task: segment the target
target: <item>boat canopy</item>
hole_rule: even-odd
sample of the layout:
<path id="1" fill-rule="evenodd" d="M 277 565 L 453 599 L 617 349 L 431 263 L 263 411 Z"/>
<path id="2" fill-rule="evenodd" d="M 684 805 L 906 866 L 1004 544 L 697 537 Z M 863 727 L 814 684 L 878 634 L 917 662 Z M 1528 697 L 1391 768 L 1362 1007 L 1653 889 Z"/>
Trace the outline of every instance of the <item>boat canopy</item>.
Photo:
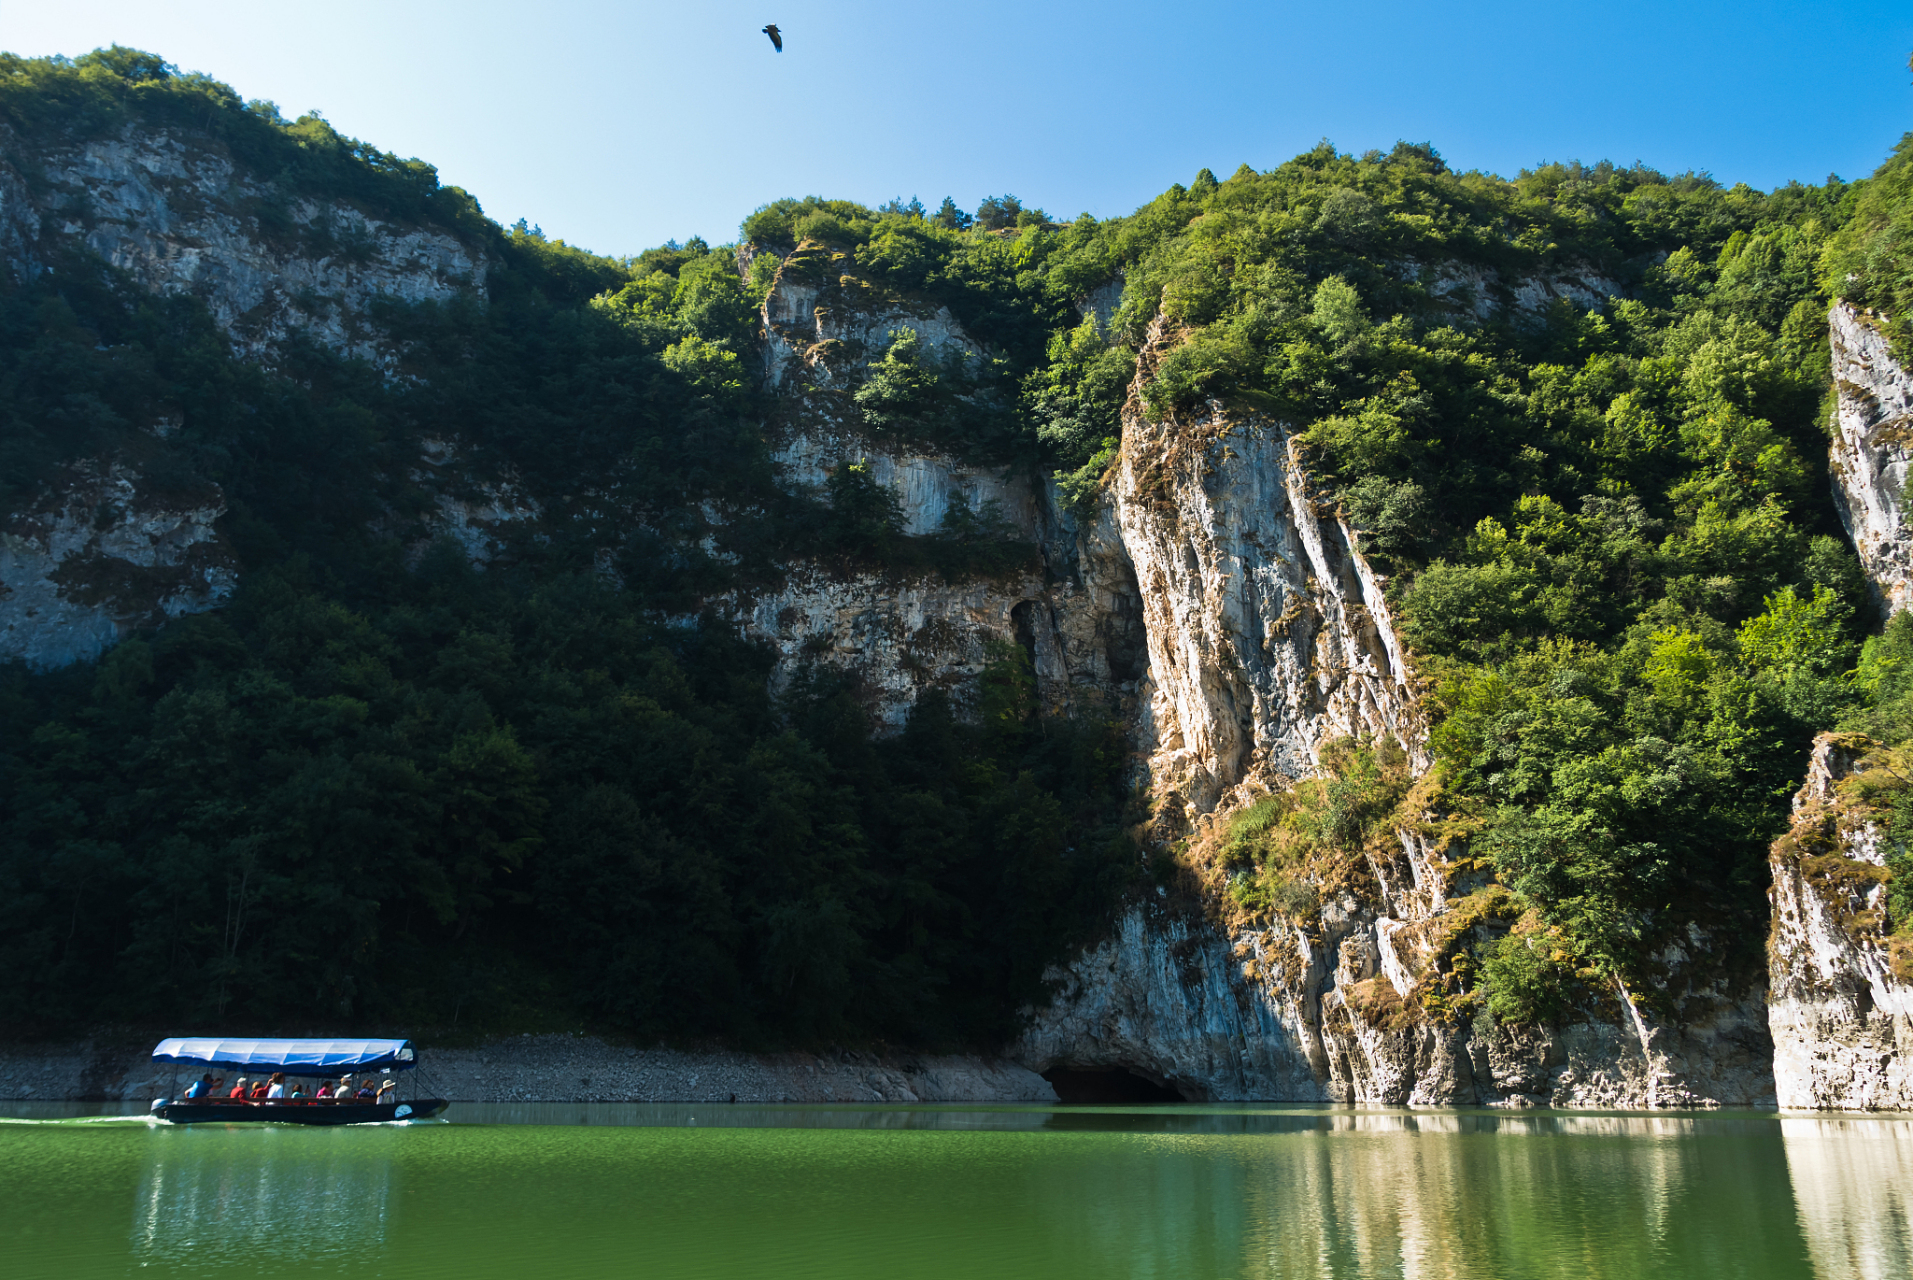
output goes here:
<path id="1" fill-rule="evenodd" d="M 377 1069 L 404 1070 L 417 1066 L 416 1052 L 408 1039 L 291 1039 L 171 1038 L 162 1041 L 154 1050 L 152 1061 L 232 1068 L 277 1068 L 296 1074 L 320 1074 L 333 1071 L 347 1072 Z"/>

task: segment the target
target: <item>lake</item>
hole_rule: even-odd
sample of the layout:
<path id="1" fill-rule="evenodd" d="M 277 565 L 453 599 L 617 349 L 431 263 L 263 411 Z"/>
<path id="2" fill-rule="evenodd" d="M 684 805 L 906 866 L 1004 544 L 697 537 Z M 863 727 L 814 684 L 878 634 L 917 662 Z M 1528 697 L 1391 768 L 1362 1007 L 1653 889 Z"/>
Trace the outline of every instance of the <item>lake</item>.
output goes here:
<path id="1" fill-rule="evenodd" d="M 13 1118 L 0 1121 L 0 1272 L 11 1280 L 164 1274 L 438 1277 L 752 1277 L 1212 1280 L 1223 1277 L 1905 1277 L 1913 1267 L 1913 1118 L 1714 1113 L 1673 1115 L 1193 1105 L 1158 1107 L 817 1107 L 455 1104 L 449 1122 L 322 1129 L 285 1126 L 171 1127 L 64 1105 L 3 1104 Z"/>

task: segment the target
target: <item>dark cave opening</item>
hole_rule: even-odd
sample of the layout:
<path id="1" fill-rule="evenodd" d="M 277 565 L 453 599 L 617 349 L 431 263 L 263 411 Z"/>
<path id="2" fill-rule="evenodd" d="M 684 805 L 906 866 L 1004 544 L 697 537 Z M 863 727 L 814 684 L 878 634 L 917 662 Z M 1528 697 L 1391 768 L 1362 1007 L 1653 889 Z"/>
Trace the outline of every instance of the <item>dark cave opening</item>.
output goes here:
<path id="1" fill-rule="evenodd" d="M 1176 1090 L 1119 1067 L 1070 1067 L 1058 1066 L 1040 1073 L 1052 1086 L 1061 1102 L 1067 1104 L 1145 1104 L 1178 1103 L 1186 1100 Z"/>

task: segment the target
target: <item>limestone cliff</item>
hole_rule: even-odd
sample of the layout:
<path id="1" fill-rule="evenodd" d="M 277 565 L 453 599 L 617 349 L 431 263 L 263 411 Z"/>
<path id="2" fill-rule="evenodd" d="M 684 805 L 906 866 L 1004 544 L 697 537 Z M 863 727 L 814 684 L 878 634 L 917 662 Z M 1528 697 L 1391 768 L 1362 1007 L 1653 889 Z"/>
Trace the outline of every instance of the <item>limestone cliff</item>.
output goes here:
<path id="1" fill-rule="evenodd" d="M 1860 735 L 1826 735 L 1817 740 L 1806 781 L 1793 800 L 1793 828 L 1771 848 L 1770 1020 L 1775 1042 L 1775 1078 L 1783 1106 L 1867 1109 L 1913 1106 L 1913 958 L 1904 939 L 1887 932 L 1885 834 L 1865 795 L 1869 774 L 1892 765 L 1889 753 Z M 1898 613 L 1913 605 L 1913 535 L 1902 516 L 1913 437 L 1913 376 L 1898 362 L 1876 317 L 1841 301 L 1830 311 L 1829 332 L 1836 402 L 1830 460 L 1836 503 L 1883 613 Z"/>
<path id="2" fill-rule="evenodd" d="M 1038 1013 L 1015 1053 L 1044 1071 L 1058 1065 L 1128 1071 L 1166 1085 L 1189 1098 L 1227 1100 L 1312 1100 L 1370 1104 L 1631 1107 L 1774 1105 L 1773 1052 L 1760 992 L 1722 993 L 1708 1014 L 1684 1023 L 1655 1017 L 1618 990 L 1614 1015 L 1546 1028 L 1508 1029 L 1483 1021 L 1454 1023 L 1423 1013 L 1419 998 L 1440 984 L 1437 960 L 1443 944 L 1489 924 L 1475 919 L 1466 900 L 1429 909 L 1404 894 L 1376 906 L 1351 895 L 1329 901 L 1308 921 L 1228 934 L 1200 904 L 1143 906 L 1126 914 L 1114 936 L 1065 967 L 1054 1004 Z M 1408 839 L 1398 872 L 1412 894 L 1414 866 L 1433 867 Z"/>
<path id="3" fill-rule="evenodd" d="M 1295 777 L 1312 770 L 1319 745 L 1337 736 L 1395 737 L 1420 759 L 1423 733 L 1411 680 L 1381 589 L 1336 508 L 1317 500 L 1286 427 L 1214 406 L 1187 421 L 1168 416 L 1153 422 L 1133 403 L 1123 422 L 1123 448 L 1107 498 L 1140 590 L 1149 657 L 1148 684 L 1138 742 L 1149 755 L 1153 787 L 1202 813 L 1213 809 L 1227 789 L 1252 776 Z M 1143 357 L 1143 378 L 1165 336 L 1159 330 Z"/>
<path id="4" fill-rule="evenodd" d="M 1895 614 L 1913 604 L 1913 530 L 1903 521 L 1902 506 L 1909 464 L 1913 459 L 1913 376 L 1894 358 L 1885 335 L 1869 316 L 1844 302 L 1836 302 L 1829 317 L 1830 348 L 1837 401 L 1830 461 L 1836 505 L 1884 611 Z"/>
<path id="5" fill-rule="evenodd" d="M 44 272 L 64 248 L 83 245 L 152 291 L 198 296 L 244 354 L 266 357 L 295 330 L 322 345 L 360 357 L 390 362 L 395 352 L 367 316 L 379 296 L 406 301 L 447 300 L 463 289 L 482 287 L 489 266 L 483 253 L 444 231 L 381 221 L 343 200 L 323 201 L 287 195 L 261 176 L 241 170 L 232 156 L 202 135 L 129 125 L 117 136 L 27 154 L 10 131 L 0 127 L 0 259 L 15 276 Z"/>
<path id="6" fill-rule="evenodd" d="M 1332 892 L 1303 922 L 1233 928 L 1217 883 L 1130 910 L 1113 936 L 1058 972 L 1057 999 L 1038 1013 L 1016 1052 L 1032 1065 L 1129 1070 L 1193 1098 L 1331 1100 L 1374 1103 L 1629 1106 L 1772 1104 L 1772 1056 L 1761 992 L 1710 983 L 1687 1022 L 1659 1018 L 1618 989 L 1609 1012 L 1572 1025 L 1515 1032 L 1486 1021 L 1459 1024 L 1429 1010 L 1423 997 L 1442 989 L 1444 960 L 1467 938 L 1504 928 L 1482 904 L 1499 892 L 1463 856 L 1418 831 L 1401 830 L 1396 852 L 1371 853 L 1353 888 Z M 1130 724 L 1163 839 L 1186 829 L 1196 841 L 1216 835 L 1231 811 L 1314 770 L 1324 744 L 1344 736 L 1399 742 L 1412 768 L 1426 769 L 1423 712 L 1378 579 L 1345 521 L 1316 492 L 1285 427 L 1213 404 L 1196 416 L 1150 419 L 1135 396 L 1124 418 L 1121 457 L 1102 499 L 1139 597 L 1147 653 Z M 1159 327 L 1141 358 L 1140 380 L 1169 337 Z"/>
<path id="7" fill-rule="evenodd" d="M 1823 734 L 1816 742 L 1808 777 L 1793 802 L 1794 826 L 1771 850 L 1773 927 L 1769 943 L 1770 994 L 1769 1017 L 1775 1044 L 1775 1080 L 1782 1107 L 1870 1109 L 1913 1107 L 1913 957 L 1904 938 L 1886 934 L 1884 836 L 1858 785 L 1868 771 L 1882 766 L 1867 753 L 1876 745 L 1858 735 Z"/>
<path id="8" fill-rule="evenodd" d="M 896 498 L 905 536 L 936 534 L 954 502 L 996 518 L 1002 535 L 1028 543 L 1025 565 L 992 577 L 950 581 L 935 572 L 910 573 L 803 563 L 792 565 L 774 588 L 736 594 L 711 603 L 752 638 L 770 644 L 779 659 L 772 680 L 785 682 L 806 662 L 850 675 L 878 722 L 897 728 L 922 692 L 943 688 L 963 707 L 995 641 L 1020 644 L 1030 656 L 1039 696 L 1052 711 L 1132 705 L 1142 662 L 1141 606 L 1120 531 L 1107 511 L 1082 526 L 1057 506 L 1050 486 L 1026 471 L 966 459 L 926 442 L 863 430 L 845 396 L 899 331 L 913 331 L 926 360 L 948 367 L 989 362 L 985 350 L 947 310 L 874 289 L 851 273 L 844 256 L 807 242 L 786 258 L 762 307 L 765 387 L 778 391 L 781 409 L 767 431 L 781 485 L 815 493 L 840 463 L 859 463 Z"/>

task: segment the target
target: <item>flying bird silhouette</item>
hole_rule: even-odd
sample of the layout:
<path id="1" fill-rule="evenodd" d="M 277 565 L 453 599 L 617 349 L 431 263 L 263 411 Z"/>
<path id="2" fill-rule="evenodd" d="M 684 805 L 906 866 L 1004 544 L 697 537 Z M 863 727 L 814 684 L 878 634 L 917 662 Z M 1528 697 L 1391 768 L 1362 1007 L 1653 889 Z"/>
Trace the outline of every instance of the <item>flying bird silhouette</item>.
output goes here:
<path id="1" fill-rule="evenodd" d="M 778 27 L 773 23 L 761 29 L 769 37 L 777 52 L 781 53 L 783 49 L 783 41 Z"/>

